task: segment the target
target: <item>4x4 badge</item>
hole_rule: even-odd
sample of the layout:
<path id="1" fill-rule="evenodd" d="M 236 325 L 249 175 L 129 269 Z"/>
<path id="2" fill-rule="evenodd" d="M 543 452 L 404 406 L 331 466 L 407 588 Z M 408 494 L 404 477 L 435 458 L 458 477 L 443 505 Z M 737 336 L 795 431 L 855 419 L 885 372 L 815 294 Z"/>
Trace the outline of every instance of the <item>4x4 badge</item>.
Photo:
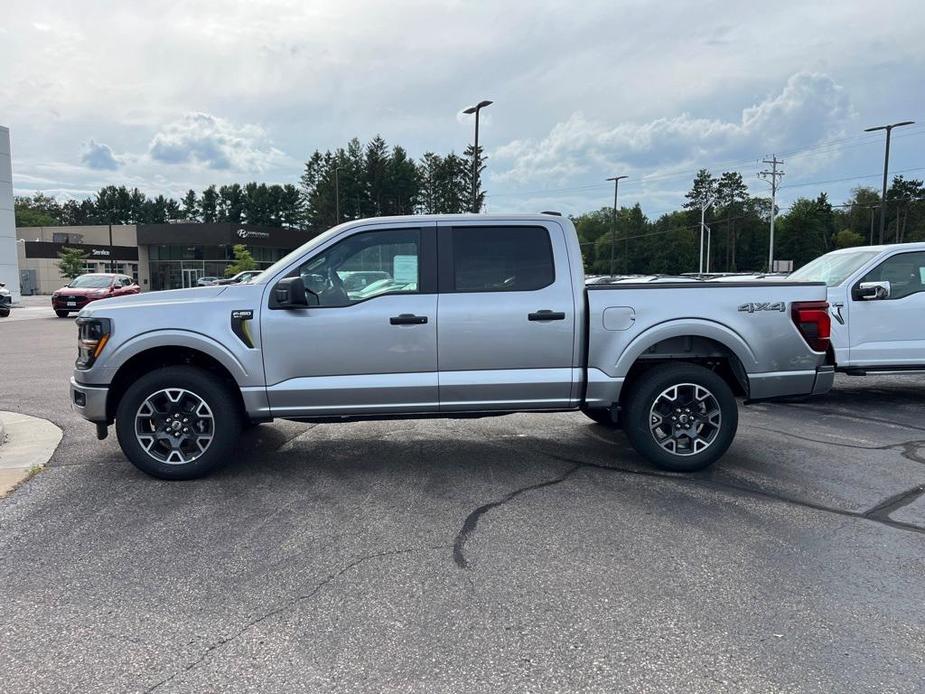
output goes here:
<path id="1" fill-rule="evenodd" d="M 746 303 L 739 306 L 737 311 L 742 312 L 753 313 L 763 311 L 786 312 L 786 306 L 785 302 L 757 302 L 755 303 Z"/>

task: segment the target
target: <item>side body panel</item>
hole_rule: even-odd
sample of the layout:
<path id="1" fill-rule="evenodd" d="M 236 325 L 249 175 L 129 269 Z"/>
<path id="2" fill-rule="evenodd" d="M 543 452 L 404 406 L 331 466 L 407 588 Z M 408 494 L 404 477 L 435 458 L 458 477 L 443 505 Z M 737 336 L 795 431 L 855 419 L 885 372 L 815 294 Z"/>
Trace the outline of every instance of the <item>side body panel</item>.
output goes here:
<path id="1" fill-rule="evenodd" d="M 676 284 L 628 284 L 589 289 L 589 343 L 587 405 L 608 406 L 617 400 L 624 380 L 634 363 L 656 344 L 670 338 L 695 336 L 714 340 L 735 356 L 748 376 L 749 398 L 757 399 L 813 392 L 817 369 L 824 361 L 825 355 L 811 350 L 791 320 L 790 305 L 795 301 L 825 301 L 826 291 L 823 284 L 757 282 L 746 284 L 685 282 Z"/>

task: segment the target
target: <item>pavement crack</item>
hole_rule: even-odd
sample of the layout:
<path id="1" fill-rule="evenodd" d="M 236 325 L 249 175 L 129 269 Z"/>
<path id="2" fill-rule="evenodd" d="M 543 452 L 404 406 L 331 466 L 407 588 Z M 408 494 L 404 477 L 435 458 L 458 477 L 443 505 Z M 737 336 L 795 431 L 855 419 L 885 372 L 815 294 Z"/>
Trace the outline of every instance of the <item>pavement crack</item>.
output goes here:
<path id="1" fill-rule="evenodd" d="M 373 553 L 361 556 L 345 565 L 339 570 L 329 575 L 316 584 L 310 591 L 290 599 L 278 606 L 253 618 L 231 634 L 220 638 L 206 648 L 199 657 L 189 664 L 166 677 L 145 690 L 145 694 L 155 691 L 172 681 L 178 676 L 191 671 L 206 660 L 211 654 L 237 639 L 248 630 L 265 621 L 290 609 L 300 603 L 311 599 L 327 586 L 350 570 L 367 562 L 384 558 L 421 552 L 447 549 L 451 545 L 437 545 L 427 547 L 409 548 Z"/>
<path id="2" fill-rule="evenodd" d="M 556 485 L 564 482 L 582 466 L 576 465 L 555 478 L 538 483 L 522 487 L 511 492 L 499 499 L 482 505 L 477 508 L 468 515 L 456 536 L 453 546 L 453 559 L 457 566 L 462 569 L 470 568 L 464 552 L 466 542 L 475 530 L 481 517 L 490 511 L 501 506 L 526 493 Z"/>
<path id="3" fill-rule="evenodd" d="M 846 448 L 877 451 L 898 450 L 902 456 L 914 462 L 925 464 L 925 456 L 919 453 L 919 449 L 925 449 L 925 440 L 916 440 L 880 446 L 867 446 L 856 444 L 843 443 L 813 438 L 758 425 L 750 425 L 750 428 L 758 429 L 786 436 L 805 441 Z"/>
<path id="4" fill-rule="evenodd" d="M 925 427 L 895 421 L 890 419 L 874 417 L 868 415 L 860 416 L 836 410 L 825 409 L 813 406 L 808 407 L 812 407 L 815 414 L 823 414 L 866 422 L 873 422 L 885 424 L 896 427 L 922 431 L 925 431 Z M 805 409 L 808 405 L 780 402 L 776 405 L 793 409 Z"/>
<path id="5" fill-rule="evenodd" d="M 925 493 L 925 485 L 918 485 L 918 486 L 890 497 L 862 514 L 865 517 L 879 522 L 898 523 L 889 518 L 890 515 L 899 509 L 909 505 L 913 503 Z"/>

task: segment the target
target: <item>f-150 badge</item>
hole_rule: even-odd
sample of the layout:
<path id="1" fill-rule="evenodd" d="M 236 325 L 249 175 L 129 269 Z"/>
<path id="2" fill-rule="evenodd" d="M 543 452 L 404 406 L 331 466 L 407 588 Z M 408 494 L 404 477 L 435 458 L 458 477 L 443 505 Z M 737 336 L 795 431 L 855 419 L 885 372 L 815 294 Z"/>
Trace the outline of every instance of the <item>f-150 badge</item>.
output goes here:
<path id="1" fill-rule="evenodd" d="M 786 306 L 785 302 L 758 302 L 756 303 L 746 303 L 739 306 L 737 311 L 742 312 L 752 313 L 764 311 L 785 312 L 786 310 Z"/>

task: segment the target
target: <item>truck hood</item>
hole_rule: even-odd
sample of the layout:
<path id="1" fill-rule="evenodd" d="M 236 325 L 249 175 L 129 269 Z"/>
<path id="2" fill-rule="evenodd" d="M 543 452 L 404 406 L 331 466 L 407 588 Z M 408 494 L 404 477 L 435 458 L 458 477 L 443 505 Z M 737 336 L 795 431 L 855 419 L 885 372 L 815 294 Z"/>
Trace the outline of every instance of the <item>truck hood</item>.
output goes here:
<path id="1" fill-rule="evenodd" d="M 146 307 L 156 305 L 168 306 L 178 304 L 188 304 L 192 302 L 200 302 L 212 300 L 216 298 L 229 288 L 225 286 L 212 286 L 183 289 L 160 291 L 115 297 L 96 301 L 80 311 L 79 315 L 83 317 L 90 317 L 94 315 L 104 315 L 109 309 L 123 309 L 135 307 Z"/>

